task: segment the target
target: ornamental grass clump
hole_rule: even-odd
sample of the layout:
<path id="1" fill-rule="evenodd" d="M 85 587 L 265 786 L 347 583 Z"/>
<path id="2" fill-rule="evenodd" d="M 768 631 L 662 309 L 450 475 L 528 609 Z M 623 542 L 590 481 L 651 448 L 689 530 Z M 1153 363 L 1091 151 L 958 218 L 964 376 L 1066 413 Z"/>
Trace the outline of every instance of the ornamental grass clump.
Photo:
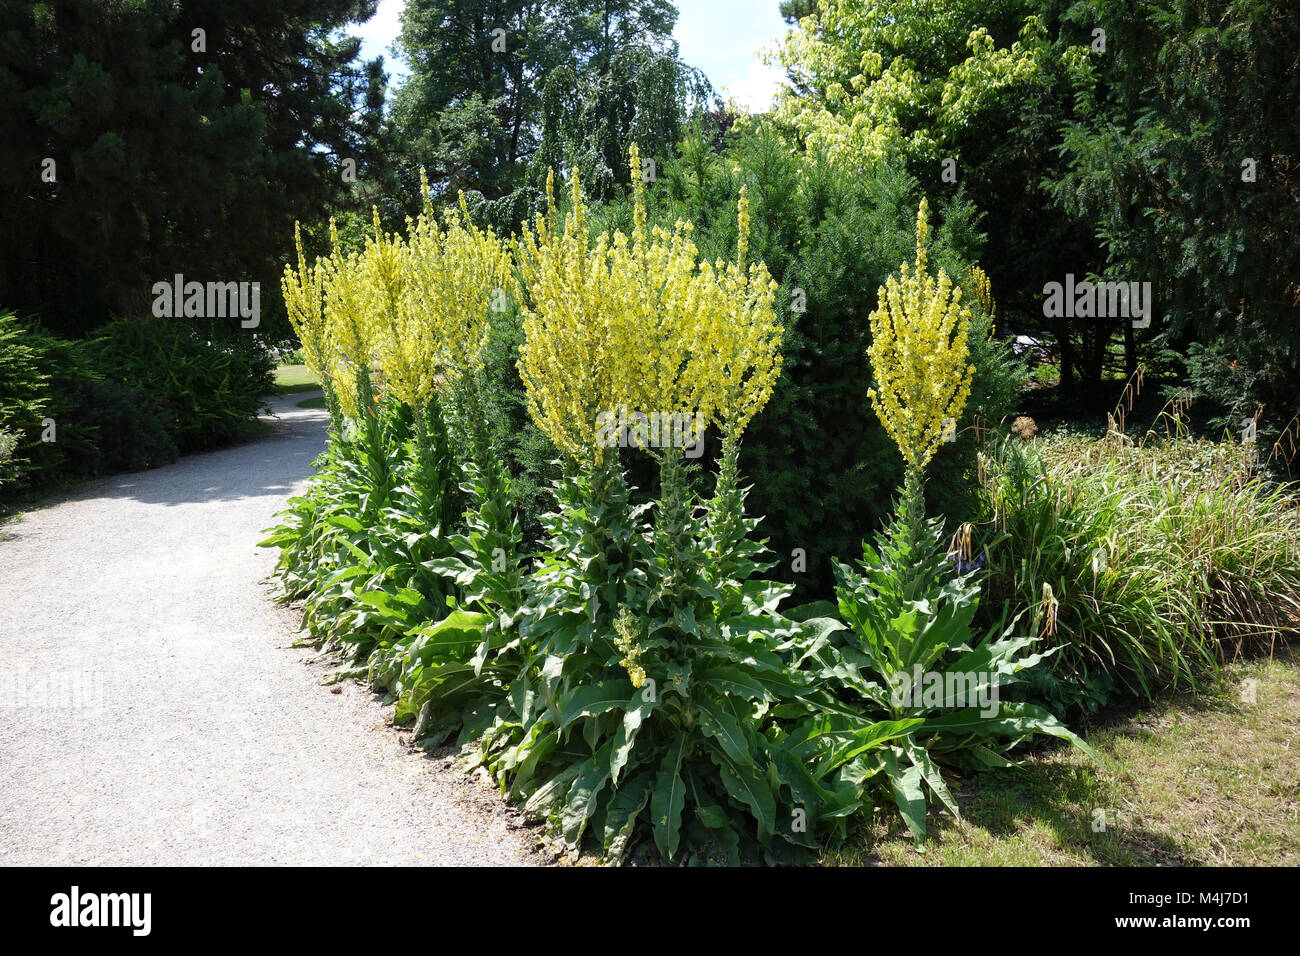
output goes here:
<path id="1" fill-rule="evenodd" d="M 1050 673 L 1035 675 L 1035 693 L 1061 713 L 1096 710 L 1117 694 L 1149 699 L 1175 688 L 1202 689 L 1217 677 L 1219 663 L 1246 651 L 1267 653 L 1300 631 L 1300 505 L 1294 491 L 1243 468 L 1241 443 L 1148 435 L 1138 443 L 1061 434 L 1043 434 L 1029 443 L 1007 439 L 994 444 L 984 458 L 982 498 L 990 594 L 1013 609 L 1043 619 L 1044 642 L 1058 647 Z M 1041 597 L 1046 586 L 1057 598 L 1050 619 Z"/>

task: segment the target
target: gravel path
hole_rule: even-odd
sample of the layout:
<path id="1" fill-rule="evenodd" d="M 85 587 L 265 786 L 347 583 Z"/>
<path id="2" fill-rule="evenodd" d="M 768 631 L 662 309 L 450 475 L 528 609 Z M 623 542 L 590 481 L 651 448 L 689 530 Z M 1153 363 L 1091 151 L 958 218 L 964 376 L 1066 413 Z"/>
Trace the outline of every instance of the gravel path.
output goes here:
<path id="1" fill-rule="evenodd" d="M 539 862 L 532 837 L 484 779 L 471 778 L 410 750 L 408 736 L 389 727 L 389 709 L 353 681 L 332 690 L 319 684 L 325 669 L 302 650 L 289 649 L 297 616 L 270 603 L 264 581 L 275 563 L 273 551 L 255 547 L 286 498 L 301 491 L 324 441 L 325 412 L 295 407 L 302 394 L 272 400 L 278 418 L 270 435 L 246 445 L 185 459 L 164 468 L 94 481 L 62 500 L 0 527 L 0 794 L 0 865 L 526 864 Z"/>

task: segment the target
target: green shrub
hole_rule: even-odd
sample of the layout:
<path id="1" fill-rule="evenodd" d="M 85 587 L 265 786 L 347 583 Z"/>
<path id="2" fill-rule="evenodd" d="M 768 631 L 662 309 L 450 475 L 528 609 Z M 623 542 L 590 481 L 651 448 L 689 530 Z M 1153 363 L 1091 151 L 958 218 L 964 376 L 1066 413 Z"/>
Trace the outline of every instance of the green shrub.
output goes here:
<path id="1" fill-rule="evenodd" d="M 49 354 L 56 340 L 28 323 L 22 321 L 11 311 L 2 311 L 0 315 L 0 427 L 8 430 L 13 437 L 10 459 L 14 468 L 39 444 L 40 423 L 45 416 L 51 400 L 49 365 Z"/>
<path id="2" fill-rule="evenodd" d="M 244 435 L 264 406 L 263 397 L 274 392 L 273 363 L 269 355 L 255 345 L 221 348 L 204 342 L 182 321 L 150 318 L 142 320 L 119 319 L 99 329 L 95 337 L 84 343 L 84 353 L 104 375 L 122 383 L 148 389 L 167 416 L 168 429 L 182 453 L 206 450 Z"/>
<path id="3" fill-rule="evenodd" d="M 28 493 L 46 489 L 71 480 L 119 470 L 138 470 L 175 459 L 178 450 L 169 429 L 169 420 L 149 388 L 152 378 L 135 385 L 106 378 L 96 366 L 94 351 L 79 343 L 53 336 L 31 321 L 21 321 L 10 312 L 0 316 L 0 425 L 6 425 L 16 438 L 8 471 L 16 488 Z"/>
<path id="4" fill-rule="evenodd" d="M 555 510 L 541 518 L 542 544 L 531 565 L 520 563 L 522 489 L 542 487 L 543 463 L 525 441 L 516 360 L 520 338 L 516 314 L 496 312 L 481 382 L 471 375 L 447 397 L 449 416 L 424 418 L 386 401 L 374 412 L 364 368 L 359 373 L 353 436 L 336 427 L 321 477 L 307 496 L 292 501 L 289 520 L 264 543 L 282 548 L 280 571 L 287 593 L 305 598 L 305 622 L 315 638 L 349 657 L 342 671 L 384 689 L 422 747 L 456 738 L 528 812 L 551 820 L 572 851 L 591 846 L 617 860 L 634 844 L 652 841 L 664 861 L 809 860 L 892 792 L 920 837 L 925 807 L 919 777 L 946 799 L 936 761 L 1003 762 L 1007 747 L 1035 731 L 1071 736 L 1049 716 L 1024 703 L 1006 703 L 973 726 L 947 702 L 899 715 L 876 683 L 896 674 L 862 649 L 868 642 L 922 645 L 901 618 L 925 622 L 925 662 L 1010 677 L 1038 660 L 1018 657 L 1030 640 L 979 640 L 968 632 L 976 589 L 938 582 L 923 594 L 884 585 L 914 560 L 937 579 L 943 560 L 932 540 L 924 557 L 912 552 L 862 586 L 890 619 L 873 633 L 856 601 L 845 598 L 854 633 L 816 607 L 782 612 L 794 585 L 767 579 L 775 563 L 755 533 L 739 478 L 742 380 L 766 401 L 769 393 L 737 367 L 776 368 L 754 352 L 728 357 L 720 340 L 704 353 L 676 322 L 660 331 L 678 345 L 719 361 L 716 419 L 726 433 L 716 477 L 676 449 L 574 454 L 552 484 Z M 910 220 L 899 243 L 888 195 L 849 194 L 850 180 L 800 171 L 774 153 L 756 158 L 748 193 L 760 197 L 754 228 L 780 257 L 783 223 L 774 198 L 808 191 L 815 206 L 838 188 L 843 215 L 809 265 L 835 268 L 834 247 L 879 220 L 839 288 L 881 280 L 913 246 Z M 868 408 L 864 339 L 848 315 L 830 369 L 809 346 L 800 358 L 840 404 L 826 410 L 786 381 L 787 395 L 802 411 L 800 449 L 840 456 L 846 499 L 862 504 L 854 482 L 882 480 L 856 445 L 818 431 L 823 415 L 842 421 L 841 407 Z M 635 370 L 632 349 L 569 357 L 560 328 L 584 328 L 591 318 L 583 296 L 570 296 L 573 274 L 535 270 L 524 308 L 547 308 L 554 322 L 536 324 L 546 377 L 603 367 L 615 354 Z M 969 206 L 953 204 L 936 249 L 963 271 L 958 235 L 971 226 Z M 1015 374 L 991 346 L 978 359 L 1005 372 L 985 392 L 1009 391 Z M 469 507 L 458 521 L 448 517 L 448 478 L 458 477 Z M 662 385 L 662 408 L 700 402 L 687 386 Z M 739 324 L 756 309 L 773 318 L 766 298 L 728 307 Z M 564 445 L 565 425 L 533 408 L 553 439 Z M 807 503 L 808 489 L 785 487 L 788 514 Z M 704 241 L 731 247 L 738 237 L 719 224 Z M 617 202 L 593 214 L 607 225 L 629 210 Z M 823 529 L 862 518 L 860 511 L 821 517 Z M 916 184 L 882 173 L 879 181 L 904 194 Z M 410 487 L 441 488 L 425 508 Z M 456 425 L 450 443 L 433 432 L 438 422 Z M 444 470 L 425 459 L 445 451 L 452 465 Z M 981 316 L 977 347 L 987 344 L 988 316 Z M 562 289 L 556 299 L 530 298 L 541 288 Z M 588 394 L 599 375 L 570 382 Z M 775 469 L 798 455 L 783 445 Z M 631 375 L 620 375 L 608 395 L 621 393 Z M 736 178 L 718 192 L 725 198 L 742 184 Z M 634 289 L 647 273 L 630 268 Z"/>
<path id="5" fill-rule="evenodd" d="M 8 314 L 0 315 L 0 426 L 6 425 L 18 435 L 13 469 L 16 487 L 29 492 L 95 472 L 93 463 L 97 454 L 96 429 L 90 419 L 96 412 L 93 400 L 87 397 L 86 390 L 98 375 L 79 353 L 76 343 L 50 334 L 37 323 Z"/>
<path id="6" fill-rule="evenodd" d="M 0 486 L 13 479 L 16 474 L 16 464 L 13 459 L 19 437 L 17 432 L 0 428 Z"/>
<path id="7" fill-rule="evenodd" d="M 80 378 L 72 383 L 75 406 L 73 417 L 77 426 L 74 435 L 84 436 L 75 451 L 69 453 L 68 466 L 70 473 L 78 475 L 94 475 L 143 470 L 175 460 L 179 453 L 162 410 L 146 390 L 109 379 Z"/>

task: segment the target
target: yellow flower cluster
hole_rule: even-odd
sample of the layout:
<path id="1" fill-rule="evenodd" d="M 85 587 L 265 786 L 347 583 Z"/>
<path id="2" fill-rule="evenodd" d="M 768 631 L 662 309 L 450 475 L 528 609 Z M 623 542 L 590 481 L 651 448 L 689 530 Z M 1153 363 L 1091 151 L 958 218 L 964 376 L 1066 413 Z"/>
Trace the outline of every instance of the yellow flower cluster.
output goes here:
<path id="1" fill-rule="evenodd" d="M 644 650 L 638 641 L 636 630 L 636 618 L 627 607 L 623 607 L 613 622 L 616 648 L 623 656 L 619 663 L 628 673 L 632 685 L 636 688 L 642 687 L 646 678 L 646 673 L 639 661 Z"/>
<path id="2" fill-rule="evenodd" d="M 298 267 L 286 266 L 282 285 L 289 317 L 303 344 L 305 361 L 314 372 L 330 380 L 346 415 L 358 417 L 357 370 L 369 368 L 377 388 L 387 391 L 414 408 L 426 403 L 435 389 L 475 369 L 488 333 L 488 307 L 503 302 L 506 291 L 514 286 L 508 251 L 492 231 L 478 228 L 470 219 L 462 196 L 459 210 L 446 215 L 441 226 L 427 197 L 427 182 L 420 173 L 425 206 L 417 220 L 407 219 L 407 237 L 384 233 L 374 212 L 374 231 L 361 251 L 344 255 L 331 220 L 331 257 L 308 268 L 297 237 Z"/>
<path id="3" fill-rule="evenodd" d="M 969 396 L 974 367 L 969 364 L 968 336 L 970 311 L 960 306 L 961 292 L 940 269 L 937 279 L 929 274 L 926 252 L 928 241 L 928 205 L 923 199 L 918 212 L 916 261 L 911 268 L 903 263 L 900 277 L 891 276 L 879 292 L 879 306 L 870 316 L 873 340 L 868 353 L 878 387 L 869 391 L 871 403 L 910 468 L 924 469 L 943 439 L 945 420 L 958 421 Z"/>
<path id="4" fill-rule="evenodd" d="M 598 415 L 619 410 L 689 416 L 718 423 L 729 437 L 737 438 L 768 400 L 780 371 L 781 330 L 774 308 L 776 285 L 761 262 L 747 266 L 748 200 L 742 192 L 738 210 L 740 237 L 736 262 L 700 263 L 690 224 L 679 220 L 672 230 L 648 229 L 638 150 L 631 147 L 634 199 L 632 235 L 603 233 L 593 241 L 589 236 L 586 204 L 577 170 L 569 176 L 571 207 L 561 226 L 557 221 L 553 174 L 547 181 L 548 210 L 525 229 L 517 247 L 521 275 L 527 292 L 519 366 L 534 420 L 564 454 L 579 462 L 600 462 L 604 451 L 596 442 Z"/>
<path id="5" fill-rule="evenodd" d="M 995 313 L 995 302 L 992 295 L 990 279 L 981 267 L 975 265 L 971 270 L 971 276 L 974 298 L 980 305 L 984 313 L 990 317 Z"/>
<path id="6" fill-rule="evenodd" d="M 516 287 L 508 248 L 490 228 L 482 230 L 472 222 L 462 193 L 457 214 L 446 216 L 441 231 L 436 223 L 431 205 L 410 229 L 407 310 L 392 331 L 391 353 L 425 355 L 424 369 L 434 368 L 451 383 L 479 369 L 490 329 L 489 310 L 504 310 L 506 294 Z M 425 372 L 422 395 L 428 395 L 430 376 Z"/>
<path id="7" fill-rule="evenodd" d="M 323 317 L 325 269 L 319 262 L 311 266 L 306 263 L 299 224 L 295 224 L 295 246 L 298 264 L 296 269 L 286 264 L 282 281 L 282 288 L 289 319 L 299 338 L 307 367 L 319 377 L 324 376 L 329 368 L 328 337 Z"/>

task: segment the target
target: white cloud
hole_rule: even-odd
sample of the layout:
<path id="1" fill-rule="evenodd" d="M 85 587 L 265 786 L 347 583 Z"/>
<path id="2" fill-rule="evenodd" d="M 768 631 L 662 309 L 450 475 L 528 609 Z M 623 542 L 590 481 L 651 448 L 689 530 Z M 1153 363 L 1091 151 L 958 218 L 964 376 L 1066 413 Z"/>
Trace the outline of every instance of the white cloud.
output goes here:
<path id="1" fill-rule="evenodd" d="M 760 62 L 755 61 L 749 63 L 742 78 L 723 83 L 724 98 L 733 98 L 741 105 L 751 112 L 763 112 L 770 109 L 776 92 L 785 78 L 784 72 L 779 68 Z"/>
<path id="2" fill-rule="evenodd" d="M 350 32 L 363 40 L 361 55 L 363 59 L 370 59 L 382 55 L 385 59 L 385 68 L 393 77 L 394 81 L 408 72 L 404 63 L 394 55 L 390 48 L 401 32 L 400 18 L 407 0 L 380 0 L 377 11 L 371 19 L 362 24 L 352 24 Z"/>

